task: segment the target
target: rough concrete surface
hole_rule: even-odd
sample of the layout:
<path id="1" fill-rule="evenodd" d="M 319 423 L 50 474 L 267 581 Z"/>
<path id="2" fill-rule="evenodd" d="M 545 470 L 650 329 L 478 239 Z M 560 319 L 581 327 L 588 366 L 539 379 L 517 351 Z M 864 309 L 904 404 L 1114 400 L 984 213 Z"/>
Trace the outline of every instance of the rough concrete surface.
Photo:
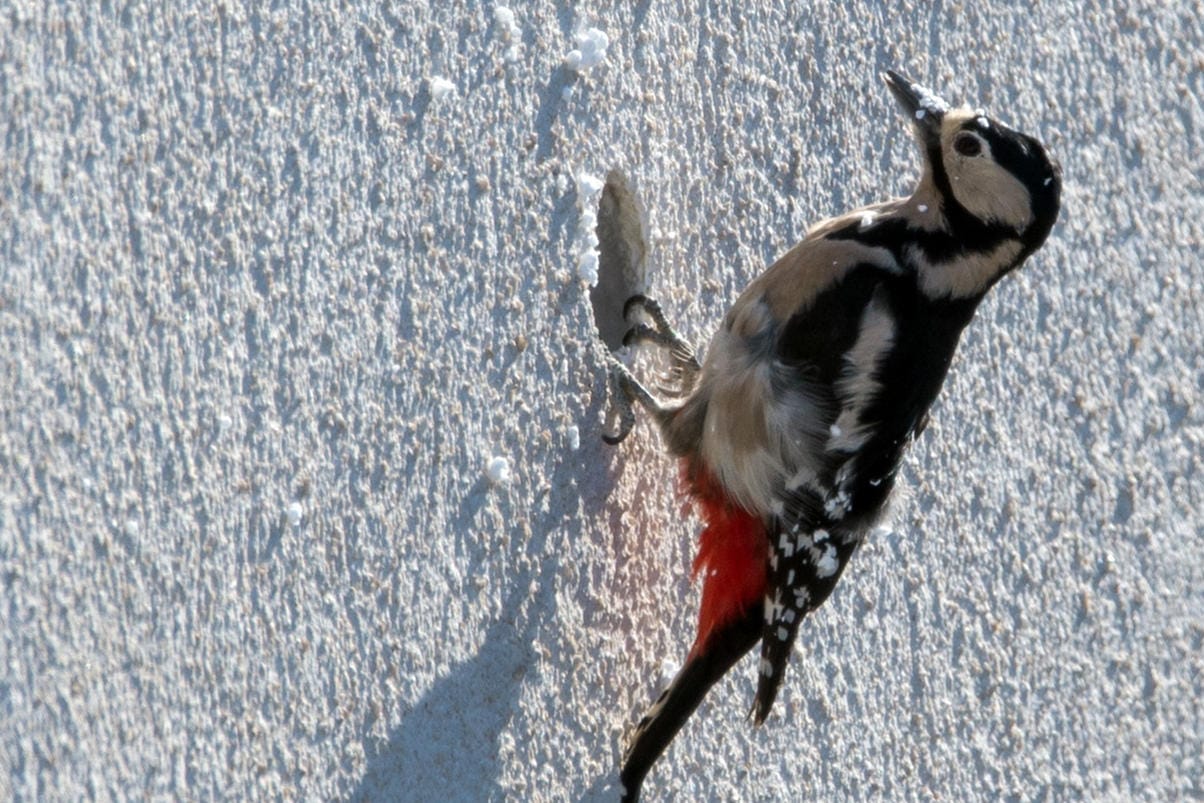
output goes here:
<path id="1" fill-rule="evenodd" d="M 595 226 L 615 232 L 678 327 L 702 346 L 740 288 L 820 217 L 910 190 L 917 169 L 911 141 L 877 73 L 890 66 L 1043 137 L 1065 169 L 1064 214 L 1048 245 L 990 296 L 967 335 L 930 429 L 911 453 L 892 525 L 867 544 L 829 603 L 806 623 L 773 718 L 762 730 L 747 723 L 756 669 L 748 658 L 713 693 L 645 784 L 648 800 L 1198 799 L 1204 795 L 1204 456 L 1203 14 L 1199 3 L 1049 3 L 637 2 L 488 5 L 459 2 L 128 4 L 9 0 L 0 22 L 0 798 L 609 800 L 623 733 L 685 655 L 699 594 L 687 576 L 696 524 L 675 494 L 675 472 L 647 421 L 617 450 L 600 443 L 606 409 L 605 356 L 587 286 Z M 643 210 L 635 225 L 600 210 L 607 176 Z M 597 266 L 615 291 L 613 257 Z"/>

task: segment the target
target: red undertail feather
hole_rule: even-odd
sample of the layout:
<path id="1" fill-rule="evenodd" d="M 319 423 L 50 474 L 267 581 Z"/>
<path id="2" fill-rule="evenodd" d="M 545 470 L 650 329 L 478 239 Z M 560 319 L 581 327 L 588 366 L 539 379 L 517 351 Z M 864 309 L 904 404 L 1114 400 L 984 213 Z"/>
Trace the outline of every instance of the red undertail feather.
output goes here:
<path id="1" fill-rule="evenodd" d="M 759 518 L 732 503 L 712 476 L 702 470 L 693 475 L 690 489 L 704 523 L 697 555 L 693 564 L 693 577 L 703 576 L 703 590 L 696 639 L 690 653 L 691 657 L 703 652 L 712 635 L 746 613 L 751 605 L 760 605 L 766 591 L 768 542 L 763 523 Z"/>

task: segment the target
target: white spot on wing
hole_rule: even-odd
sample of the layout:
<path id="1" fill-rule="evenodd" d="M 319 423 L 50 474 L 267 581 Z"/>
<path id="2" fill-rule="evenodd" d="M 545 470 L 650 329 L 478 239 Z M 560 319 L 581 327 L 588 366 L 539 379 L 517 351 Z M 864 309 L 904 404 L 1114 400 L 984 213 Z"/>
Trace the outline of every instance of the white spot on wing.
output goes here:
<path id="1" fill-rule="evenodd" d="M 838 520 L 843 518 L 847 514 L 849 510 L 851 500 L 847 491 L 841 489 L 825 500 L 825 512 L 830 518 Z"/>
<path id="2" fill-rule="evenodd" d="M 832 545 L 827 545 L 822 554 L 816 562 L 816 572 L 819 577 L 830 577 L 835 573 L 838 567 L 837 554 L 835 549 Z"/>
<path id="3" fill-rule="evenodd" d="M 801 552 L 812 547 L 814 542 L 813 541 L 812 534 L 808 532 L 800 532 L 797 539 L 796 546 L 797 551 Z"/>

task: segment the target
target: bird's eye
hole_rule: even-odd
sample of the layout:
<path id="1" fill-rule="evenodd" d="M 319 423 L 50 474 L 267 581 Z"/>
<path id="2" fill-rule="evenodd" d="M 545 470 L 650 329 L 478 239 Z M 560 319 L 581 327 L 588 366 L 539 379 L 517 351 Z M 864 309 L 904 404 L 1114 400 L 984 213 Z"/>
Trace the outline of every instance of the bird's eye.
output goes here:
<path id="1" fill-rule="evenodd" d="M 982 147 L 978 138 L 970 134 L 960 134 L 954 141 L 954 148 L 961 155 L 969 157 L 977 156 L 981 153 Z"/>

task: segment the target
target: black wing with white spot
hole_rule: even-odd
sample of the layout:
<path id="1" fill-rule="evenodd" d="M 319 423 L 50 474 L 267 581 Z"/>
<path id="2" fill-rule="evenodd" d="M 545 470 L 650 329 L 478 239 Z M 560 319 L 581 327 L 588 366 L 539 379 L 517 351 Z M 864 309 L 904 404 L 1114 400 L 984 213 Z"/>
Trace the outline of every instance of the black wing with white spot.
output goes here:
<path id="1" fill-rule="evenodd" d="M 802 519 L 781 528 L 771 546 L 769 588 L 765 601 L 762 645 L 757 692 L 752 714 L 756 724 L 761 724 L 771 709 L 787 665 L 790 652 L 802 619 L 827 600 L 860 540 L 838 530 L 819 527 Z"/>

